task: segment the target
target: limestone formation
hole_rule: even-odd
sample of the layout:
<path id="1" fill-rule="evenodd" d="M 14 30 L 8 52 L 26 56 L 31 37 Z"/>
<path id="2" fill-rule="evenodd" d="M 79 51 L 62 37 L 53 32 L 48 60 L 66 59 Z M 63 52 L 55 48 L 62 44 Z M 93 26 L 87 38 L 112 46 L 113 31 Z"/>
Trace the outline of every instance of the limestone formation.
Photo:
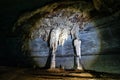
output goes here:
<path id="1" fill-rule="evenodd" d="M 18 21 L 15 26 L 16 28 L 16 25 L 20 27 L 27 32 L 29 33 L 25 34 L 24 35 L 24 31 L 22 35 L 23 44 L 23 50 L 26 51 L 29 49 L 29 44 L 26 45 L 29 41 L 37 38 L 41 38 L 45 41 L 48 42 L 48 47 L 49 47 L 51 51 L 50 52 L 52 53 L 50 53 L 52 57 L 51 56 L 51 61 L 50 68 L 55 68 L 56 66 L 56 59 L 55 59 L 57 47 L 61 45 L 62 46 L 63 46 L 65 42 L 68 38 L 68 36 L 72 36 L 72 38 L 70 39 L 74 40 L 75 38 L 74 45 L 76 53 L 74 54 L 78 55 L 74 57 L 76 57 L 77 67 L 77 69 L 83 69 L 81 68 L 80 67 L 80 63 L 79 61 L 81 57 L 81 42 L 79 40 L 80 36 L 79 35 L 80 31 L 89 20 L 88 21 L 89 14 L 85 14 L 86 11 L 87 12 L 93 9 L 91 6 L 87 5 L 85 6 L 89 6 L 89 9 L 84 7 L 85 12 L 83 11 L 83 7 L 81 6 L 77 9 L 76 8 L 74 2 L 69 2 L 71 3 L 65 4 L 66 6 L 62 8 L 57 7 L 59 4 L 56 3 L 52 5 L 48 5 L 42 8 L 32 12 L 28 15 L 22 16 Z M 79 5 L 82 5 L 82 3 L 78 1 Z M 71 7 L 67 7 L 72 4 L 74 5 Z M 83 3 L 85 4 L 87 4 L 88 3 Z M 63 2 L 62 4 L 64 4 Z"/>
<path id="2" fill-rule="evenodd" d="M 81 42 L 77 37 L 74 41 L 74 45 L 76 53 L 76 58 L 75 56 L 76 60 L 75 58 L 76 62 L 76 69 L 84 70 L 82 69 L 82 65 L 80 64 L 81 56 Z"/>

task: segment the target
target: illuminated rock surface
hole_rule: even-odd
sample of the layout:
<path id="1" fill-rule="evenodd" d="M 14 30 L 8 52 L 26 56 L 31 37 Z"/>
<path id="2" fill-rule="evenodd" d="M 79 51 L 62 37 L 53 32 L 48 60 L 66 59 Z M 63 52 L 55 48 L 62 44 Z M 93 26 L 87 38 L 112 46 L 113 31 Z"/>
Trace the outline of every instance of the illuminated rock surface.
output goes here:
<path id="1" fill-rule="evenodd" d="M 89 2 L 85 1 L 69 2 L 62 2 L 64 3 L 58 2 L 59 3 L 50 4 L 36 10 L 29 10 L 30 8 L 33 9 L 35 8 L 29 6 L 31 6 L 31 1 L 24 1 L 28 3 L 27 4 L 23 4 L 24 2 L 20 4 L 16 4 L 20 2 L 19 0 L 15 4 L 9 1 L 10 2 L 12 6 L 6 7 L 1 11 L 5 16 L 6 17 L 1 16 L 1 22 L 4 22 L 4 18 L 6 19 L 4 23 L 1 26 L 0 31 L 1 35 L 0 44 L 1 51 L 0 52 L 1 65 L 24 65 L 29 66 L 29 64 L 32 64 L 32 66 L 38 65 L 40 67 L 44 67 L 44 66 L 49 64 L 49 52 L 50 48 L 49 41 L 49 37 L 48 37 L 51 30 L 51 28 L 54 28 L 56 24 L 51 24 L 49 19 L 45 17 L 51 17 L 52 15 L 51 21 L 54 21 L 51 23 L 61 22 L 60 24 L 66 23 L 64 25 L 68 26 L 63 30 L 65 30 L 64 32 L 70 31 L 74 34 L 74 30 L 68 30 L 69 26 L 74 24 L 70 24 L 71 22 L 64 17 L 63 18 L 56 17 L 58 12 L 59 17 L 63 10 L 69 10 L 63 15 L 67 16 L 71 16 L 78 12 L 80 16 L 80 13 L 84 14 L 82 18 L 86 17 L 85 18 L 83 22 L 85 23 L 84 27 L 81 25 L 83 29 L 80 29 L 79 33 L 79 37 L 82 41 L 81 50 L 82 48 L 82 59 L 81 61 L 85 69 L 92 70 L 100 71 L 103 72 L 107 72 L 120 73 L 120 64 L 119 66 L 120 59 L 119 55 L 120 51 L 120 41 L 119 36 L 120 32 L 119 31 L 120 21 L 119 0 L 110 0 L 109 2 L 106 0 L 89 0 Z M 63 47 L 59 44 L 56 53 L 56 64 L 59 68 L 61 64 L 65 69 L 70 69 L 74 67 L 74 53 L 72 41 L 73 38 L 71 38 L 72 34 L 69 34 L 67 40 L 62 40 L 62 38 L 61 37 L 60 44 L 64 43 Z M 18 19 L 18 21 L 15 25 L 16 27 L 11 27 L 17 18 L 15 17 L 14 16 L 27 11 L 28 11 L 30 11 L 28 13 Z M 14 29 L 14 34 L 12 34 L 12 28 Z M 21 51 L 21 48 L 24 52 L 24 53 L 19 51 Z M 32 3 L 32 6 L 36 5 Z M 40 2 L 40 4 L 45 4 Z M 74 19 L 71 20 L 74 22 Z M 75 32 L 77 32 L 76 29 Z M 42 19 L 42 24 L 41 22 Z M 63 37 L 65 36 L 60 36 Z"/>
<path id="2" fill-rule="evenodd" d="M 97 30 L 97 28 L 95 28 L 95 24 L 92 21 L 92 17 L 90 21 L 90 14 L 89 16 L 90 11 L 94 8 L 91 5 L 83 2 L 79 2 L 78 1 L 79 5 L 87 5 L 85 6 L 84 6 L 84 10 L 80 10 L 83 9 L 83 6 L 80 6 L 77 8 L 75 7 L 75 3 L 73 2 L 71 2 L 67 4 L 65 3 L 59 3 L 61 4 L 55 3 L 51 5 L 48 5 L 44 7 L 32 12 L 27 15 L 21 17 L 15 25 L 15 30 L 22 28 L 23 30 L 25 33 L 22 34 L 21 35 L 23 40 L 22 49 L 25 53 L 25 51 L 29 51 L 29 55 L 30 53 L 33 57 L 35 56 L 47 58 L 46 59 L 45 61 L 39 61 L 41 60 L 40 58 L 36 59 L 35 58 L 36 64 L 40 67 L 45 67 L 47 62 L 47 60 L 49 61 L 50 59 L 47 59 L 50 55 L 52 56 L 51 61 L 50 67 L 52 68 L 59 67 L 59 65 L 61 65 L 65 67 L 67 70 L 67 68 L 70 69 L 74 68 L 75 64 L 74 61 L 74 57 L 79 56 L 74 52 L 78 52 L 74 50 L 75 44 L 73 44 L 74 39 L 80 39 L 82 45 L 79 45 L 80 49 L 81 48 L 80 52 L 81 54 L 81 50 L 83 55 L 86 54 L 98 54 L 100 49 L 100 43 L 99 34 Z M 54 57 L 57 56 L 67 56 L 64 58 L 61 57 L 61 60 Z M 66 6 L 59 9 L 59 5 L 66 5 Z M 80 65 L 79 62 L 78 58 L 77 60 L 78 60 L 76 65 Z M 66 60 L 67 64 L 63 64 Z M 46 13 L 44 15 L 40 14 L 42 13 Z M 69 5 L 73 5 L 74 6 L 69 6 Z M 80 58 L 82 56 L 80 55 L 79 55 Z M 69 57 L 70 55 L 70 58 L 66 58 Z M 26 32 L 28 33 L 26 34 L 25 34 Z M 51 53 L 50 51 L 51 49 Z M 57 67 L 56 65 L 57 63 Z"/>

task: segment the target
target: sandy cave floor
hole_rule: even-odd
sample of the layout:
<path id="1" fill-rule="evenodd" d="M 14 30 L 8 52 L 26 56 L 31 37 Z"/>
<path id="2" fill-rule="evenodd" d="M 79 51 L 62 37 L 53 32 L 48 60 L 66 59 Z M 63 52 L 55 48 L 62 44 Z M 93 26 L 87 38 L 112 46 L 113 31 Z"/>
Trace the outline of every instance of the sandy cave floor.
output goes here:
<path id="1" fill-rule="evenodd" d="M 106 73 L 91 71 L 86 71 L 72 70 L 68 70 L 56 69 L 52 70 L 48 69 L 36 69 L 26 68 L 22 68 L 10 67 L 0 66 L 0 80 L 120 80 L 120 74 L 114 74 Z"/>

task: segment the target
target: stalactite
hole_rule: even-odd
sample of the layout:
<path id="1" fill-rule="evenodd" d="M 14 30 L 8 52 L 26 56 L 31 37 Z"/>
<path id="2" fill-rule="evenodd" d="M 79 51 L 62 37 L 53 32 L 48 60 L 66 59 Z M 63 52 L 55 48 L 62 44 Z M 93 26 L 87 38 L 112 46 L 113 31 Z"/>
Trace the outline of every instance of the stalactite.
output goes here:
<path id="1" fill-rule="evenodd" d="M 74 24 L 74 26 L 71 30 L 71 35 L 73 39 L 76 38 L 80 37 L 79 36 L 79 26 L 76 24 Z"/>
<path id="2" fill-rule="evenodd" d="M 83 13 L 80 11 L 79 10 L 72 10 L 72 9 L 61 9 L 57 11 L 51 12 L 44 16 L 44 17 L 41 17 L 38 19 L 37 20 L 36 19 L 34 19 L 34 16 L 32 18 L 29 18 L 29 19 L 34 19 L 34 20 L 32 20 L 34 22 L 30 23 L 30 26 L 29 29 L 25 31 L 29 31 L 29 33 L 28 33 L 30 36 L 29 38 L 27 34 L 24 39 L 24 43 L 26 43 L 23 45 L 23 48 L 24 50 L 27 49 L 29 47 L 29 44 L 26 44 L 29 40 L 34 40 L 34 39 L 39 38 L 43 39 L 45 41 L 49 43 L 49 46 L 48 46 L 50 48 L 51 51 L 50 52 L 53 52 L 51 53 L 52 57 L 51 57 L 51 64 L 50 64 L 50 68 L 55 68 L 56 65 L 55 63 L 56 61 L 55 61 L 56 59 L 55 59 L 55 56 L 56 54 L 55 53 L 56 53 L 57 49 L 58 46 L 61 46 L 62 47 L 62 49 L 64 48 L 64 43 L 65 43 L 65 41 L 68 39 L 68 36 L 70 36 L 70 35 L 72 36 L 72 40 L 74 40 L 75 38 L 79 39 L 79 31 L 80 31 L 80 27 L 84 27 L 84 25 L 82 24 L 84 22 L 82 21 L 82 15 Z M 25 27 L 27 26 L 28 27 L 27 25 L 24 26 Z M 76 62 L 79 63 L 79 61 Z M 35 22 L 34 20 L 36 20 Z M 24 28 L 27 29 L 27 28 Z M 72 45 L 75 46 L 75 45 Z M 79 66 L 79 64 L 78 65 Z M 30 21 L 31 21 L 31 20 Z M 77 51 L 76 51 L 77 52 Z M 80 57 L 79 57 L 80 58 Z M 78 60 L 78 59 L 77 59 Z"/>
<path id="3" fill-rule="evenodd" d="M 61 32 L 60 28 L 58 27 L 59 28 L 52 29 L 51 33 L 50 34 L 50 48 L 51 48 L 55 51 L 56 51 L 58 44 L 59 36 Z"/>
<path id="4" fill-rule="evenodd" d="M 63 29 L 59 37 L 59 45 L 62 45 L 63 47 L 65 40 L 67 40 L 68 36 L 68 30 L 67 29 Z"/>

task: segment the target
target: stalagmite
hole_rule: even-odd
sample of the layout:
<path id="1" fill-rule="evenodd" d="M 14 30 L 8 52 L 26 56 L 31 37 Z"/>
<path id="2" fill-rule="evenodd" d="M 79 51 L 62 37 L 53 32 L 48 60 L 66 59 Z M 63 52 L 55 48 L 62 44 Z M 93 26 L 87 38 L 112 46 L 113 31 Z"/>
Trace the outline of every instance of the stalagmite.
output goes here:
<path id="1" fill-rule="evenodd" d="M 94 15 L 91 16 L 96 7 L 97 11 L 99 9 L 101 4 L 100 0 L 97 0 L 96 2 L 100 2 L 99 3 L 95 8 L 90 4 L 91 5 L 86 5 L 89 3 L 78 1 L 77 0 L 78 6 L 74 1 L 66 2 L 62 2 L 58 3 L 56 2 L 53 4 L 46 5 L 45 7 L 42 7 L 34 11 L 29 12 L 26 14 L 22 16 L 20 16 L 19 20 L 16 22 L 14 30 L 16 29 L 16 33 L 17 33 L 21 40 L 22 49 L 25 53 L 25 51 L 29 51 L 32 53 L 30 54 L 37 53 L 33 55 L 37 56 L 36 55 L 46 56 L 49 58 L 46 60 L 46 64 L 51 66 L 48 67 L 51 68 L 55 68 L 56 66 L 56 55 L 60 59 L 64 59 L 60 61 L 62 61 L 66 60 L 64 63 L 57 63 L 57 65 L 60 64 L 62 65 L 60 66 L 67 65 L 65 68 L 74 66 L 74 63 L 75 61 L 77 65 L 77 67 L 75 68 L 83 70 L 80 64 L 81 55 L 81 42 L 79 39 L 80 35 L 81 37 L 81 39 L 86 40 L 90 37 L 83 39 L 84 33 L 84 32 L 80 32 L 81 28 L 86 27 L 86 23 L 84 22 L 88 22 L 89 19 L 91 24 L 91 22 L 94 22 Z M 28 44 L 29 41 L 30 40 L 33 47 L 34 49 L 34 45 L 36 49 L 36 44 L 32 44 L 35 43 L 39 44 L 39 46 L 37 46 L 37 50 L 36 51 L 33 49 L 29 50 L 29 46 L 32 46 Z M 72 59 L 70 66 L 69 66 L 66 64 L 69 59 L 71 60 Z M 40 66 L 42 65 L 43 68 L 42 59 L 43 58 L 40 58 L 41 62 L 40 61 Z M 76 61 L 73 60 L 74 54 L 76 54 L 75 59 L 76 57 Z M 23 33 L 21 34 L 19 34 L 18 30 L 21 30 L 19 31 Z M 100 13 L 98 12 L 95 13 L 95 19 L 96 17 L 96 13 Z M 74 48 L 76 52 L 74 53 Z M 95 0 L 92 1 L 94 1 L 93 5 L 95 2 Z M 84 46 L 82 49 L 85 49 Z M 87 33 L 87 29 L 86 31 L 85 33 Z M 57 51 L 57 47 L 59 48 Z M 51 55 L 51 59 L 49 59 L 50 57 Z M 69 37 L 72 36 L 72 38 Z M 57 52 L 59 54 L 56 54 Z M 85 8 L 88 7 L 90 8 Z M 93 34 L 95 33 L 90 33 Z M 35 40 L 37 39 L 38 41 Z M 51 60 L 50 62 L 48 61 Z M 49 66 L 44 66 L 47 67 Z"/>
<path id="2" fill-rule="evenodd" d="M 55 59 L 56 54 L 55 56 L 55 52 L 57 49 L 59 36 L 60 34 L 60 30 L 61 32 L 60 28 L 55 28 L 57 29 L 53 29 L 51 32 L 50 37 L 50 47 L 52 50 L 52 54 L 50 68 L 52 68 L 50 69 L 55 68 L 56 64 L 55 63 L 56 60 Z"/>
<path id="3" fill-rule="evenodd" d="M 48 42 L 49 44 L 51 55 L 51 59 L 50 68 L 53 69 L 56 67 L 56 51 L 58 46 L 61 46 L 61 54 L 64 54 L 64 44 L 66 40 L 67 40 L 70 35 L 72 36 L 72 40 L 74 40 L 74 44 L 73 46 L 75 47 L 76 55 L 78 55 L 74 58 L 76 58 L 77 69 L 82 69 L 82 68 L 79 61 L 81 58 L 81 41 L 79 39 L 79 32 L 81 27 L 84 27 L 82 20 L 82 15 L 81 17 L 82 13 L 81 12 L 77 12 L 71 13 L 71 10 L 70 13 L 68 9 L 69 15 L 65 15 L 68 14 L 65 10 L 60 10 L 62 11 L 56 12 L 53 14 L 46 15 L 44 18 L 42 18 L 36 22 L 34 26 L 36 28 L 32 29 L 31 27 L 32 32 L 31 30 L 31 36 L 30 34 L 31 39 L 40 38 L 44 39 L 43 40 Z"/>
<path id="4" fill-rule="evenodd" d="M 63 47 L 65 40 L 67 40 L 68 36 L 68 30 L 67 29 L 63 29 L 59 37 L 59 45 L 62 45 Z"/>
<path id="5" fill-rule="evenodd" d="M 74 45 L 76 53 L 76 58 L 75 56 L 76 64 L 76 69 L 83 70 L 82 67 L 80 63 L 81 55 L 81 40 L 80 40 L 76 38 L 74 41 Z"/>
<path id="6" fill-rule="evenodd" d="M 56 64 L 55 65 L 56 62 L 55 57 L 56 57 L 55 53 L 57 49 L 58 44 L 62 46 L 63 47 L 65 40 L 67 40 L 69 34 L 71 33 L 72 39 L 75 39 L 74 42 L 75 49 L 77 57 L 75 57 L 76 59 L 76 63 L 77 67 L 75 68 L 83 70 L 82 69 L 82 68 L 80 64 L 80 61 L 79 61 L 81 58 L 81 50 L 80 46 L 81 48 L 80 44 L 81 46 L 81 41 L 79 39 L 79 26 L 76 22 L 71 24 L 71 22 L 69 25 L 65 23 L 64 24 L 61 20 L 63 19 L 61 17 L 57 18 L 59 17 L 53 17 L 52 23 L 53 29 L 51 30 L 50 37 L 50 47 L 52 51 L 52 54 L 50 67 L 51 69 L 55 68 Z M 77 21 L 75 20 L 77 19 L 72 16 L 71 18 L 75 18 L 73 19 L 71 20 Z M 65 22 L 67 22 L 66 20 Z M 73 27 L 70 27 L 71 26 Z"/>

